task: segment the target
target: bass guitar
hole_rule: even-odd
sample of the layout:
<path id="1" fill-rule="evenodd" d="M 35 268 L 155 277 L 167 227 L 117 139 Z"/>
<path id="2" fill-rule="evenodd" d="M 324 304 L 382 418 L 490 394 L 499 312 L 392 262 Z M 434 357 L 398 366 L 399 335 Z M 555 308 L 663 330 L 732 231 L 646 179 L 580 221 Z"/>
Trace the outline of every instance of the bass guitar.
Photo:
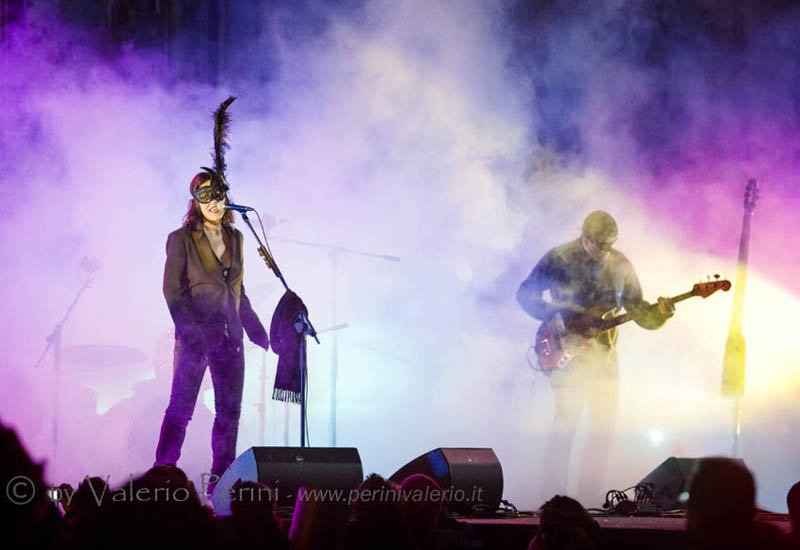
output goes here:
<path id="1" fill-rule="evenodd" d="M 618 315 L 613 314 L 614 310 L 606 311 L 590 310 L 583 314 L 569 316 L 565 319 L 559 311 L 541 324 L 537 332 L 534 348 L 541 370 L 548 376 L 555 370 L 565 368 L 587 345 L 587 340 L 591 338 L 606 339 L 610 345 L 614 340 L 610 333 L 616 327 L 634 319 L 634 314 L 630 312 Z M 729 280 L 720 280 L 717 274 L 715 280 L 695 284 L 691 290 L 668 299 L 674 304 L 695 296 L 706 298 L 718 290 L 728 291 L 732 286 Z"/>

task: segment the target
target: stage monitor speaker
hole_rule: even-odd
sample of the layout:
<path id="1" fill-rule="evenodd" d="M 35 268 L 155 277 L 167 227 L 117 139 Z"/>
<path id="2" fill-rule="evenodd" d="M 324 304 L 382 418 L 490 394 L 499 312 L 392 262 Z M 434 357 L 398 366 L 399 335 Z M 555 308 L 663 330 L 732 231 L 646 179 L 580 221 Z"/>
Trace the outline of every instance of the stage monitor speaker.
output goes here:
<path id="1" fill-rule="evenodd" d="M 503 475 L 500 463 L 493 450 L 489 448 L 436 448 L 408 463 L 391 476 L 390 480 L 398 484 L 411 474 L 424 474 L 434 479 L 441 487 L 444 493 L 443 498 L 450 510 L 462 515 L 474 515 L 494 512 L 499 507 L 503 491 Z"/>
<path id="2" fill-rule="evenodd" d="M 354 448 L 264 447 L 251 447 L 237 458 L 221 476 L 211 498 L 216 515 L 230 515 L 232 499 L 238 498 L 236 492 L 231 493 L 230 489 L 239 481 L 255 481 L 263 483 L 275 491 L 270 496 L 275 497 L 278 508 L 293 508 L 298 490 L 301 486 L 308 486 L 312 488 L 349 490 L 354 489 L 363 481 L 363 472 L 358 450 Z M 254 498 L 248 493 L 241 498 Z M 347 498 L 347 491 L 343 496 Z"/>
<path id="3" fill-rule="evenodd" d="M 648 483 L 652 485 L 653 499 L 656 509 L 647 511 L 685 510 L 688 505 L 689 491 L 692 480 L 702 458 L 678 458 L 673 456 L 668 458 L 643 478 L 638 484 Z M 740 458 L 739 461 L 744 465 Z"/>

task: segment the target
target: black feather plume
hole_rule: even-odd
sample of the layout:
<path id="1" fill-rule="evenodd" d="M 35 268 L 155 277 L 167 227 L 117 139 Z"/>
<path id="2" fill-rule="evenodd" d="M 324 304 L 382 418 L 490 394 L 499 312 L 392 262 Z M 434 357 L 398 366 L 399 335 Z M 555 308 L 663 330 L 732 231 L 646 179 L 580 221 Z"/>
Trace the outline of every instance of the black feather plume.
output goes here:
<path id="1" fill-rule="evenodd" d="M 218 176 L 222 185 L 228 190 L 226 175 L 225 150 L 230 147 L 226 140 L 229 130 L 230 118 L 227 109 L 236 98 L 235 96 L 231 96 L 222 102 L 214 114 L 214 149 L 212 155 L 214 170 Z"/>

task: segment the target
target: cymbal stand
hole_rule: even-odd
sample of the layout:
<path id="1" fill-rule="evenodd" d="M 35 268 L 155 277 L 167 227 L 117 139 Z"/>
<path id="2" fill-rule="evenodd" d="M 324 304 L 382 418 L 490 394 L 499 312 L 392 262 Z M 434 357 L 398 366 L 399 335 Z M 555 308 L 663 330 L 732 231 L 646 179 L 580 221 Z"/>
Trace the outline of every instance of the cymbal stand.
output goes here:
<path id="1" fill-rule="evenodd" d="M 401 262 L 400 257 L 374 253 L 343 247 L 303 241 L 287 238 L 281 238 L 280 240 L 303 246 L 327 250 L 331 259 L 333 272 L 332 311 L 331 323 L 335 326 L 337 325 L 338 301 L 338 275 L 340 262 L 347 255 L 355 255 L 369 257 L 386 261 Z M 331 410 L 330 414 L 331 446 L 336 447 L 337 443 L 337 396 L 338 360 L 338 334 L 334 332 L 332 340 L 331 373 Z"/>
<path id="2" fill-rule="evenodd" d="M 53 389 L 53 413 L 51 431 L 51 455 L 49 469 L 49 476 L 55 480 L 55 469 L 58 464 L 58 421 L 60 409 L 59 401 L 61 360 L 61 338 L 64 327 L 74 308 L 87 288 L 91 287 L 94 281 L 91 270 L 88 270 L 86 278 L 82 280 L 82 284 L 75 297 L 64 315 L 51 332 L 46 338 L 47 344 L 33 368 L 38 368 L 51 348 L 53 349 L 53 372 L 54 376 Z"/>

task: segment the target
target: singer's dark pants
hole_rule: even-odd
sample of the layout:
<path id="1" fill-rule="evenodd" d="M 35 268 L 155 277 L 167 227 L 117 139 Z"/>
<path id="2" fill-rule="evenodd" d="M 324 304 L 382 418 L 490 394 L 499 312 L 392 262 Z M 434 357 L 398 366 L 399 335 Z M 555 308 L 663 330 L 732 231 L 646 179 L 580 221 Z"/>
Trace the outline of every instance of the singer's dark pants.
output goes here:
<path id="1" fill-rule="evenodd" d="M 544 456 L 542 476 L 542 497 L 548 499 L 557 494 L 566 494 L 570 467 L 572 446 L 584 407 L 588 405 L 589 433 L 584 447 L 576 494 L 580 501 L 592 505 L 602 503 L 604 477 L 612 445 L 618 404 L 618 368 L 616 351 L 599 346 L 594 352 L 576 356 L 565 368 L 554 372 L 550 380 L 554 398 L 555 412 Z"/>
<path id="2" fill-rule="evenodd" d="M 213 382 L 216 414 L 212 431 L 212 451 L 213 459 L 211 474 L 221 475 L 235 458 L 244 376 L 243 340 L 231 341 L 221 335 L 216 339 L 202 341 L 190 346 L 176 339 L 175 345 L 174 370 L 170 401 L 165 413 L 156 454 L 155 465 L 176 464 L 179 459 L 188 424 L 192 416 L 205 370 L 208 364 Z"/>

